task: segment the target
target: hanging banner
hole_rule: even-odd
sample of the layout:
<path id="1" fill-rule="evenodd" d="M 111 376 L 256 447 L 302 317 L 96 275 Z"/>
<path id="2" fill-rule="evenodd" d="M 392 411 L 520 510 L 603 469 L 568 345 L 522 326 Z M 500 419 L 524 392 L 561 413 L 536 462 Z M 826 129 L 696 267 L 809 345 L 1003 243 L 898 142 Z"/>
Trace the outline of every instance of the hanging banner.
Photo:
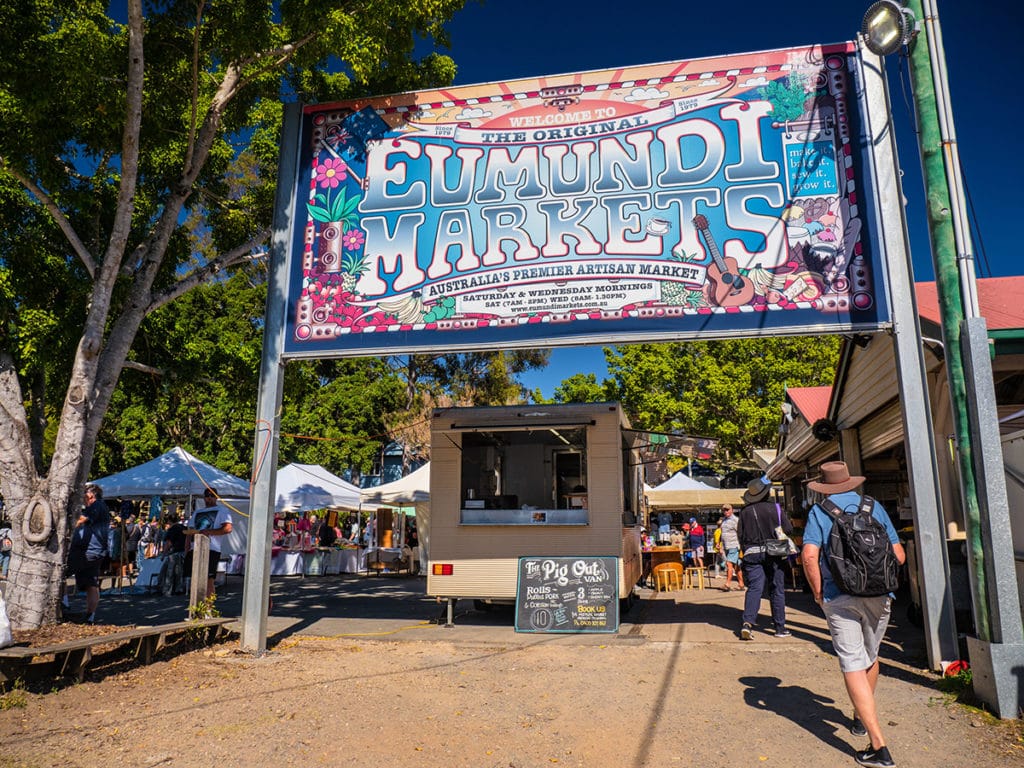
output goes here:
<path id="1" fill-rule="evenodd" d="M 296 200 L 298 215 L 291 254 L 286 355 L 383 354 L 500 347 L 873 330 L 889 322 L 881 249 L 871 236 L 870 157 L 863 155 L 856 76 L 859 59 L 852 44 L 791 49 L 429 91 L 305 108 Z"/>

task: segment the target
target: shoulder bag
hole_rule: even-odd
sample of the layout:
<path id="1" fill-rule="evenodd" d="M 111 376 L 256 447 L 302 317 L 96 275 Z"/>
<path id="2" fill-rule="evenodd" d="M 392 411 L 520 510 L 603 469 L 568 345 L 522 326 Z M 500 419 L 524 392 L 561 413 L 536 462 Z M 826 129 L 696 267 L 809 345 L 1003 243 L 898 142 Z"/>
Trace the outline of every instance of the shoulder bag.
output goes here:
<path id="1" fill-rule="evenodd" d="M 780 505 L 775 503 L 779 523 L 774 530 L 776 538 L 764 541 L 764 551 L 769 556 L 783 558 L 787 557 L 792 554 L 796 554 L 797 550 L 795 543 L 785 533 L 782 526 Z"/>

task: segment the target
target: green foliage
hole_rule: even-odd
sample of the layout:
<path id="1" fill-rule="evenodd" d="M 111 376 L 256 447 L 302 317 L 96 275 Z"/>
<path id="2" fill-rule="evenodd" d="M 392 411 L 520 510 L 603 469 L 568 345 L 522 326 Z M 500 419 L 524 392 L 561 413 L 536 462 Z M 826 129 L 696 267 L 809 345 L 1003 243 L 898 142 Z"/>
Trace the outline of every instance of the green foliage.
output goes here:
<path id="1" fill-rule="evenodd" d="M 607 379 L 599 385 L 594 373 L 577 373 L 564 380 L 554 391 L 552 401 L 558 403 L 578 403 L 615 401 L 620 396 L 613 381 Z M 535 393 L 537 402 L 543 402 L 539 397 L 539 393 Z"/>
<path id="2" fill-rule="evenodd" d="M 17 0 L 0 5 L 0 232 L 0 352 L 10 352 L 21 377 L 38 466 L 44 475 L 88 309 L 99 307 L 99 349 L 120 322 L 134 335 L 133 307 L 150 305 L 148 290 L 160 293 L 257 235 L 270 223 L 276 178 L 283 99 L 313 102 L 447 85 L 456 73 L 452 59 L 433 52 L 421 57 L 415 50 L 448 45 L 444 26 L 465 0 L 371 0 L 357 5 L 315 0 L 144 3 L 142 122 L 137 134 L 127 130 L 130 36 L 125 17 L 110 18 L 106 0 Z M 248 465 L 251 445 L 262 297 L 243 291 L 246 312 L 230 307 L 231 296 L 207 294 L 189 303 L 194 312 L 168 313 L 147 323 L 129 359 L 156 370 L 129 370 L 112 404 L 115 416 L 98 437 L 93 473 L 151 456 L 172 442 L 188 446 L 210 461 L 225 456 L 233 469 Z M 130 171 L 137 172 L 137 185 L 129 191 L 134 208 L 125 244 L 118 243 L 113 227 L 121 186 Z M 355 202 L 342 195 L 318 202 L 334 220 L 350 220 Z M 118 281 L 107 288 L 95 283 L 105 259 L 118 261 Z M 202 152 L 197 139 L 205 126 L 215 129 L 208 155 Z M 157 225 L 167 210 L 173 231 L 165 237 Z M 137 166 L 126 167 L 128 146 L 139 147 Z M 227 282 L 228 273 L 211 268 L 204 276 Z M 255 285 L 264 279 L 243 265 L 242 274 Z M 66 220 L 59 228 L 52 209 Z M 76 252 L 68 232 L 81 243 Z"/>
<path id="3" fill-rule="evenodd" d="M 8 711 L 14 709 L 23 709 L 27 707 L 28 703 L 28 696 L 23 681 L 19 679 L 13 682 L 10 690 L 0 694 L 0 711 Z"/>
<path id="4" fill-rule="evenodd" d="M 973 695 L 973 672 L 970 668 L 959 671 L 954 675 L 940 677 L 936 682 L 936 686 L 939 690 L 951 695 L 955 700 L 970 699 Z"/>
<path id="5" fill-rule="evenodd" d="M 219 609 L 216 606 L 216 595 L 210 595 L 205 598 L 194 605 L 190 605 L 188 611 L 189 621 L 196 622 L 200 622 L 206 619 L 217 618 L 221 616 Z M 192 641 L 198 641 L 204 639 L 207 633 L 207 627 L 197 626 L 188 630 L 186 634 L 187 638 Z"/>
<path id="6" fill-rule="evenodd" d="M 784 387 L 832 385 L 840 345 L 838 337 L 806 337 L 789 339 L 771 338 L 664 344 L 646 344 L 606 349 L 606 357 L 616 392 L 635 427 L 657 431 L 674 431 L 719 438 L 722 458 L 749 456 L 754 449 L 776 444 Z"/>

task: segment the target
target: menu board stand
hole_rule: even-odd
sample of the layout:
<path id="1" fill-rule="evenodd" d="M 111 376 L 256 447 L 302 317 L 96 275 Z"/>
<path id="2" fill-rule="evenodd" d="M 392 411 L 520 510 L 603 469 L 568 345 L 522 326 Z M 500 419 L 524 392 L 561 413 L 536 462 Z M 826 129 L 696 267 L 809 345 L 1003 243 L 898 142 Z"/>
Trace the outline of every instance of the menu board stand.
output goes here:
<path id="1" fill-rule="evenodd" d="M 516 601 L 515 628 L 516 632 L 584 633 L 616 633 L 619 625 L 618 558 L 609 556 L 524 556 L 519 558 Z"/>

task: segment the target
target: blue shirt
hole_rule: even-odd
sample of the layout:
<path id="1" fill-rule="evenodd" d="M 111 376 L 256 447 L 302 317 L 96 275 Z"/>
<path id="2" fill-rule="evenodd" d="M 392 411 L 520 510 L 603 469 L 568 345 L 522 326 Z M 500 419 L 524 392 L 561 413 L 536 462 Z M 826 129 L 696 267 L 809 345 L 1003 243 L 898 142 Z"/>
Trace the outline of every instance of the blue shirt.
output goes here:
<path id="1" fill-rule="evenodd" d="M 670 529 L 672 518 L 670 513 L 666 512 L 662 512 L 657 515 L 657 520 L 659 527 L 659 533 L 668 533 Z"/>
<path id="2" fill-rule="evenodd" d="M 803 544 L 810 544 L 820 547 L 819 560 L 822 579 L 822 599 L 827 602 L 842 594 L 832 577 L 828 564 L 828 541 L 833 523 L 832 517 L 816 503 L 810 510 L 803 536 Z M 854 491 L 843 492 L 827 497 L 847 514 L 856 514 L 862 495 Z M 889 540 L 894 545 L 899 542 L 898 535 L 883 506 L 876 499 L 871 515 L 885 527 Z"/>

